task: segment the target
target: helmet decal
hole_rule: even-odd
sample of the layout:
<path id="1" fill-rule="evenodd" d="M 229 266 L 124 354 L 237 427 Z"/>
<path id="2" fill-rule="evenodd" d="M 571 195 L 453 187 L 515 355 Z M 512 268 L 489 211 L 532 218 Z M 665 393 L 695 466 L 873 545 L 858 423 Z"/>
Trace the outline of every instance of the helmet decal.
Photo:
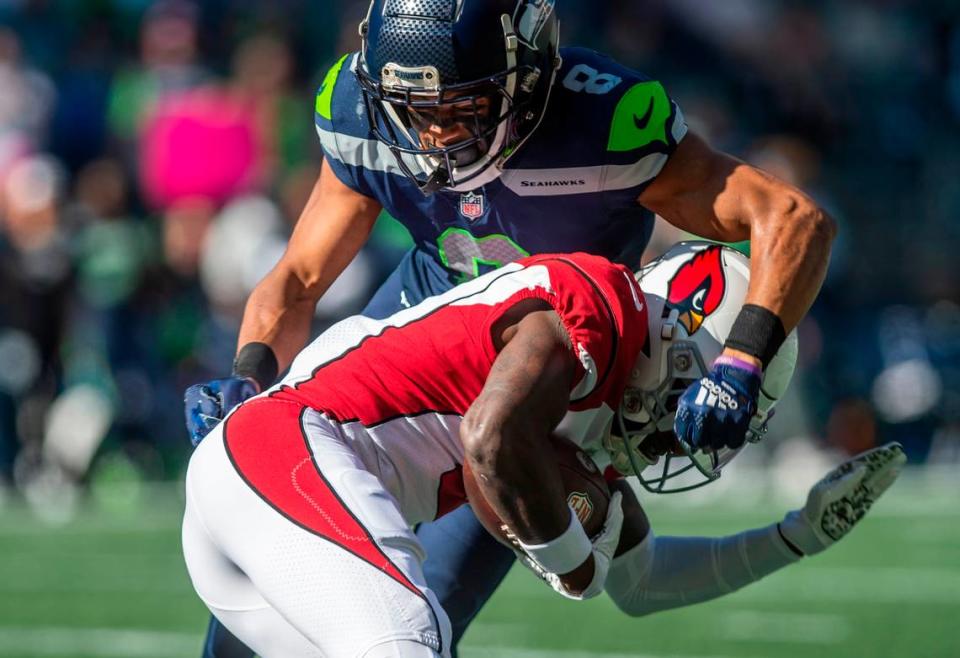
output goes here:
<path id="1" fill-rule="evenodd" d="M 689 337 L 700 329 L 704 320 L 719 308 L 726 290 L 726 282 L 721 256 L 723 247 L 719 245 L 711 245 L 682 265 L 668 284 L 667 296 L 665 310 L 677 310 L 679 314 L 678 320 L 685 328 Z"/>

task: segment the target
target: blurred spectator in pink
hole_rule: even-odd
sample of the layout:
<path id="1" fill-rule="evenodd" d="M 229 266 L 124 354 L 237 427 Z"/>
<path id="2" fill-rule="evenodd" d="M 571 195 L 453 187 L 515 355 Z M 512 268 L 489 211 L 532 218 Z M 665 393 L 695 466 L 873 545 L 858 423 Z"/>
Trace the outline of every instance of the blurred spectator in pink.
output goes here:
<path id="1" fill-rule="evenodd" d="M 234 54 L 232 76 L 225 85 L 206 85 L 186 92 L 170 93 L 158 101 L 143 123 L 139 167 L 144 196 L 153 208 L 169 208 L 186 199 L 202 198 L 218 207 L 243 194 L 268 188 L 287 172 L 293 171 L 308 159 L 312 126 L 309 101 L 291 90 L 292 55 L 284 42 L 272 36 L 259 35 L 241 43 Z"/>
<path id="2" fill-rule="evenodd" d="M 170 208 L 181 201 L 203 198 L 219 206 L 238 195 L 255 188 L 262 182 L 264 157 L 254 105 L 221 88 L 204 87 L 189 92 L 169 95 L 160 101 L 144 124 L 139 149 L 139 171 L 143 194 L 150 205 L 160 209 Z"/>

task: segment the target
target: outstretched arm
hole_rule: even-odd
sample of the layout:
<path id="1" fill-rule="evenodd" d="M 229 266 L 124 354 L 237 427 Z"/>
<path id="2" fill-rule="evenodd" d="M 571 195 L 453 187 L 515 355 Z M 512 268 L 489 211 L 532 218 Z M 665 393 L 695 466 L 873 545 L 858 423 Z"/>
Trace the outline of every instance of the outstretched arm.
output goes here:
<path id="1" fill-rule="evenodd" d="M 705 238 L 729 242 L 751 239 L 751 274 L 747 298 L 726 339 L 722 357 L 715 362 L 708 376 L 692 384 L 678 402 L 674 433 L 688 449 L 738 448 L 743 444 L 758 401 L 762 372 L 771 362 L 791 330 L 795 328 L 810 307 L 824 281 L 835 231 L 834 222 L 807 195 L 777 178 L 725 154 L 713 150 L 698 136 L 691 134 L 682 141 L 660 174 L 637 200 L 675 226 Z M 723 391 L 737 405 L 718 403 L 717 389 Z"/>
<path id="2" fill-rule="evenodd" d="M 826 274 L 835 228 L 834 222 L 810 197 L 794 187 L 761 170 L 713 149 L 700 136 L 690 133 L 680 144 L 660 174 L 641 196 L 639 202 L 678 228 L 708 239 L 726 242 L 751 240 L 751 281 L 746 303 L 761 306 L 779 317 L 787 334 L 796 327 L 813 302 Z"/>
<path id="3" fill-rule="evenodd" d="M 253 291 L 247 303 L 240 331 L 238 349 L 231 376 L 192 386 L 185 391 L 186 424 L 192 443 L 196 446 L 233 407 L 271 386 L 279 373 L 287 368 L 295 355 L 307 343 L 316 303 L 364 244 L 381 209 L 377 202 L 352 190 L 340 181 L 325 160 L 318 179 L 281 260 Z"/>
<path id="4" fill-rule="evenodd" d="M 842 464 L 813 487 L 804 508 L 791 512 L 780 523 L 722 538 L 674 537 L 655 537 L 652 531 L 642 532 L 647 520 L 634 510 L 640 506 L 632 496 L 624 496 L 625 523 L 620 549 L 611 566 L 606 583 L 606 590 L 619 608 L 630 616 L 640 616 L 713 599 L 737 590 L 807 556 L 816 554 L 843 538 L 866 514 L 874 503 L 895 481 L 906 459 L 899 445 L 894 443 L 862 454 Z M 641 523 L 631 530 L 631 518 Z"/>
<path id="5" fill-rule="evenodd" d="M 365 243 L 381 210 L 379 203 L 350 189 L 338 179 L 328 163 L 324 161 L 320 175 L 309 200 L 299 219 L 284 255 L 274 268 L 254 289 L 247 303 L 239 335 L 238 350 L 242 353 L 245 346 L 256 342 L 268 346 L 276 358 L 277 370 L 283 371 L 307 342 L 317 302 Z M 263 388 L 274 382 L 258 382 Z"/>

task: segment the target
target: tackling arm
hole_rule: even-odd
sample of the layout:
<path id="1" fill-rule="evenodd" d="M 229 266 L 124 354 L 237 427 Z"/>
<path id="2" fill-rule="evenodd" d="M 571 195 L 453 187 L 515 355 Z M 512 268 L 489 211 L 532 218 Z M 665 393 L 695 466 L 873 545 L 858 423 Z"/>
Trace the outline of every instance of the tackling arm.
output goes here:
<path id="1" fill-rule="evenodd" d="M 688 135 L 680 144 L 659 175 L 637 200 L 676 226 L 706 238 L 729 242 L 751 239 L 751 277 L 746 299 L 726 338 L 723 351 L 704 377 L 690 385 L 678 402 L 673 430 L 687 450 L 739 448 L 746 439 L 750 421 L 756 410 L 764 368 L 772 361 L 786 338 L 809 309 L 825 277 L 835 230 L 834 223 L 812 200 L 797 189 L 753 167 L 712 149 L 697 135 Z"/>
<path id="2" fill-rule="evenodd" d="M 710 600 L 737 590 L 801 559 L 801 555 L 791 550 L 781 538 L 776 525 L 719 538 L 656 536 L 643 517 L 645 528 L 630 523 L 631 517 L 638 519 L 643 513 L 629 486 L 622 480 L 619 489 L 624 492 L 623 508 L 626 518 L 617 555 L 611 564 L 605 587 L 612 600 L 626 614 L 637 617 Z"/>
<path id="3" fill-rule="evenodd" d="M 356 254 L 369 235 L 380 209 L 376 202 L 351 190 L 339 180 L 325 160 L 321 173 L 281 260 L 253 291 L 248 301 L 240 331 L 238 351 L 230 377 L 190 386 L 184 396 L 187 429 L 193 444 L 197 445 L 232 408 L 272 385 L 279 372 L 285 369 L 307 341 L 317 301 Z"/>
<path id="4" fill-rule="evenodd" d="M 311 323 L 317 302 L 365 243 L 382 208 L 375 200 L 351 190 L 337 178 L 325 160 L 320 175 L 281 260 L 253 291 L 247 303 L 239 336 L 239 350 L 252 343 L 261 343 L 270 347 L 276 357 L 278 368 L 282 372 L 309 339 Z"/>
<path id="5" fill-rule="evenodd" d="M 831 246 L 836 230 L 834 222 L 812 199 L 796 188 L 758 169 L 711 148 L 697 135 L 689 134 L 678 146 L 660 174 L 638 199 L 639 203 L 657 213 L 674 226 L 704 238 L 728 242 L 751 239 L 751 282 L 746 302 L 770 311 L 781 320 L 786 334 L 795 328 L 812 304 L 825 277 Z M 735 356 L 760 364 L 760 358 L 728 349 Z"/>

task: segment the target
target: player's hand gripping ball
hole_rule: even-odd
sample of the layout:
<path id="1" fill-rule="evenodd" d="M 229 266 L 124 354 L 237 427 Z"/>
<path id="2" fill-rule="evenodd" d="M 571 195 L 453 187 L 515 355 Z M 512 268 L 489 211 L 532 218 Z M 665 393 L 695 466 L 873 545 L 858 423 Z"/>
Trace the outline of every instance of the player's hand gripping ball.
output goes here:
<path id="1" fill-rule="evenodd" d="M 590 456 L 569 440 L 554 435 L 551 440 L 569 505 L 574 511 L 591 540 L 603 530 L 611 494 L 603 475 Z M 491 535 L 505 545 L 515 550 L 520 549 L 516 538 L 487 502 L 477 485 L 476 480 L 468 465 L 464 463 L 463 472 L 464 489 L 475 514 L 480 522 Z"/>
<path id="2" fill-rule="evenodd" d="M 609 567 L 618 544 L 624 516 L 621 507 L 622 493 L 616 492 L 612 497 L 602 474 L 587 453 L 568 440 L 555 436 L 551 438 L 568 504 L 581 522 L 592 546 L 594 573 L 591 583 L 580 593 L 569 592 L 561 574 L 551 573 L 526 552 L 518 540 L 487 503 L 469 467 L 465 465 L 463 473 L 465 491 L 477 517 L 481 523 L 494 537 L 515 551 L 520 562 L 558 593 L 568 599 L 582 600 L 594 597 L 602 593 Z"/>
<path id="3" fill-rule="evenodd" d="M 224 417 L 234 407 L 259 393 L 257 384 L 252 379 L 237 377 L 229 377 L 191 386 L 186 389 L 184 397 L 186 425 L 192 445 L 197 446 L 203 439 Z"/>
<path id="4" fill-rule="evenodd" d="M 761 385 L 761 371 L 724 363 L 716 363 L 709 374 L 690 386 L 679 399 L 674 424 L 674 430 L 678 440 L 691 452 L 724 448 L 737 449 L 744 445 L 751 420 L 757 410 L 757 402 Z"/>
<path id="5" fill-rule="evenodd" d="M 897 479 L 906 461 L 906 457 L 899 443 L 893 442 L 856 456 L 839 466 L 828 474 L 811 489 L 805 506 L 801 509 L 790 512 L 780 524 L 781 534 L 795 547 L 808 556 L 821 552 L 847 535 L 858 522 L 866 515 L 873 505 Z"/>

